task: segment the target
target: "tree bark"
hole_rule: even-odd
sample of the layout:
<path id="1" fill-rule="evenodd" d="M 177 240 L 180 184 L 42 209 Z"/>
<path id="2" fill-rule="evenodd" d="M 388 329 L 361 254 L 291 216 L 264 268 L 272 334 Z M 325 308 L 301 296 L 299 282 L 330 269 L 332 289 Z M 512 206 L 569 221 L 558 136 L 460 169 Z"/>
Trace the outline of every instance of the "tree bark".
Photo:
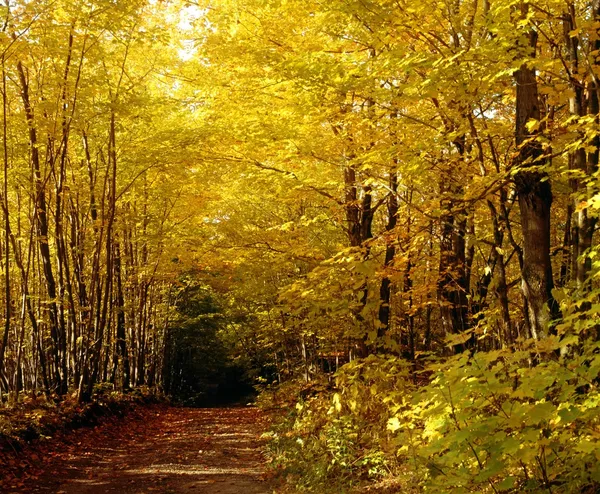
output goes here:
<path id="1" fill-rule="evenodd" d="M 519 202 L 523 244 L 522 288 L 527 306 L 527 312 L 532 338 L 541 339 L 548 335 L 550 321 L 559 315 L 558 306 L 552 295 L 553 283 L 550 249 L 550 214 L 553 197 L 547 173 L 537 168 L 548 163 L 540 143 L 536 141 L 537 131 L 529 132 L 526 124 L 531 120 L 540 121 L 540 104 L 535 70 L 524 64 L 515 72 L 516 90 L 516 122 L 515 137 L 518 153 L 514 165 L 517 169 L 514 180 Z M 530 49 L 535 52 L 536 40 L 536 33 L 532 30 L 529 35 Z"/>
<path id="2" fill-rule="evenodd" d="M 16 63 L 21 89 L 21 93 L 29 134 L 30 156 L 33 170 L 35 185 L 35 219 L 37 227 L 39 252 L 42 262 L 43 272 L 46 282 L 50 320 L 51 335 L 53 343 L 53 361 L 54 383 L 59 394 L 65 394 L 67 390 L 67 378 L 60 362 L 61 349 L 64 338 L 64 327 L 60 326 L 59 321 L 58 306 L 56 300 L 57 296 L 56 283 L 53 271 L 49 243 L 49 234 L 45 187 L 41 172 L 39 153 L 39 146 L 33 110 L 30 100 L 29 86 L 23 65 L 20 61 Z"/>
<path id="3" fill-rule="evenodd" d="M 388 330 L 390 322 L 391 280 L 387 271 L 391 266 L 395 257 L 396 247 L 394 239 L 392 235 L 397 223 L 398 205 L 397 191 L 398 189 L 398 177 L 396 171 L 392 170 L 389 175 L 390 193 L 388 200 L 388 217 L 386 227 L 386 246 L 384 268 L 386 271 L 381 281 L 380 288 L 380 302 L 378 316 L 379 324 L 377 334 L 378 338 L 383 338 Z"/>

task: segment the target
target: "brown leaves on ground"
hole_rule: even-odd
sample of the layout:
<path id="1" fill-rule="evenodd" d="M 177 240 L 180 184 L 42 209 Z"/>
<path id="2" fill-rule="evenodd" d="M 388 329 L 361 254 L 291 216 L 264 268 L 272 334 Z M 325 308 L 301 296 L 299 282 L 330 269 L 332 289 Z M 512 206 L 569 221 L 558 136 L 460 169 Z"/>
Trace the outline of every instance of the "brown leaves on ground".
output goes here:
<path id="1" fill-rule="evenodd" d="M 128 494 L 147 492 L 173 493 L 186 492 L 202 492 L 220 494 L 259 494 L 273 492 L 263 470 L 264 460 L 260 435 L 266 428 L 265 417 L 255 408 L 234 408 L 186 409 L 159 405 L 137 409 L 124 419 L 112 418 L 91 429 L 82 429 L 56 437 L 9 458 L 0 469 L 0 492 L 12 493 L 104 494 L 110 492 Z"/>

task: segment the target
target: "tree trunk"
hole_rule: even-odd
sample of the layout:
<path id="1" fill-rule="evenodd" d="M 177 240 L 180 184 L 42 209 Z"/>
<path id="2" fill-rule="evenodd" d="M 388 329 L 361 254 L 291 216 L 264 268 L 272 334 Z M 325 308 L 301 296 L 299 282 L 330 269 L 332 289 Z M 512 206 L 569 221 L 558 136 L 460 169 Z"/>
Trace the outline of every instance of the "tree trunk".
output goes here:
<path id="1" fill-rule="evenodd" d="M 541 339 L 548 335 L 550 321 L 559 315 L 558 306 L 552 295 L 553 283 L 550 249 L 550 216 L 552 201 L 551 186 L 546 173 L 536 168 L 547 162 L 540 143 L 535 140 L 536 133 L 527 131 L 527 123 L 531 120 L 540 121 L 540 107 L 535 70 L 523 64 L 515 73 L 516 89 L 516 142 L 519 152 L 514 164 L 518 170 L 514 177 L 519 202 L 523 243 L 522 287 L 527 306 L 527 312 L 532 338 Z M 536 33 L 532 30 L 529 35 L 531 51 L 535 51 L 536 41 Z"/>
<path id="2" fill-rule="evenodd" d="M 377 334 L 378 338 L 383 338 L 388 330 L 390 321 L 391 282 L 388 271 L 394 260 L 396 248 L 395 241 L 392 233 L 397 225 L 398 203 L 397 193 L 398 187 L 398 177 L 396 171 L 394 170 L 389 173 L 390 193 L 388 200 L 388 217 L 386 227 L 386 246 L 384 266 L 385 272 L 380 285 L 380 301 L 378 317 L 379 323 Z"/>
<path id="3" fill-rule="evenodd" d="M 4 375 L 5 352 L 9 342 L 9 337 L 11 318 L 11 303 L 10 280 L 10 222 L 8 196 L 8 158 L 7 135 L 7 112 L 8 108 L 7 101 L 7 94 L 5 64 L 4 56 L 2 56 L 2 90 L 3 114 L 3 187 L 1 200 L 3 204 L 4 221 L 5 225 L 5 273 L 4 271 L 5 291 L 4 297 L 5 305 L 5 320 L 4 331 L 0 347 L 0 380 Z"/>
<path id="4" fill-rule="evenodd" d="M 119 358 L 123 369 L 123 389 L 126 390 L 130 388 L 130 367 L 127 347 L 125 327 L 125 312 L 123 290 L 122 285 L 121 262 L 121 257 L 120 244 L 116 240 L 115 247 L 115 254 L 114 265 L 116 284 L 116 305 L 117 315 L 116 338 L 115 368 L 118 364 Z"/>
<path id="5" fill-rule="evenodd" d="M 21 92 L 29 133 L 30 155 L 35 183 L 35 218 L 37 229 L 39 250 L 46 284 L 50 317 L 50 326 L 53 345 L 53 361 L 54 383 L 59 394 L 65 394 L 67 390 L 67 378 L 61 365 L 60 359 L 62 344 L 64 337 L 64 327 L 60 327 L 59 320 L 58 307 L 56 301 L 57 296 L 56 283 L 52 267 L 51 256 L 49 245 L 49 235 L 45 186 L 42 178 L 39 155 L 39 147 L 33 109 L 30 102 L 29 87 L 22 62 L 18 61 L 17 69 L 21 86 Z"/>

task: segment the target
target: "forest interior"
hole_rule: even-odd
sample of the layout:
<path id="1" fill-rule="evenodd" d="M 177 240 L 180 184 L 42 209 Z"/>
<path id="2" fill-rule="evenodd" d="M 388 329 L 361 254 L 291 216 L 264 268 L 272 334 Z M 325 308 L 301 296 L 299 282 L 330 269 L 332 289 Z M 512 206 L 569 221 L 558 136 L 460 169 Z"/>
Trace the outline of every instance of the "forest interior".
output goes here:
<path id="1" fill-rule="evenodd" d="M 245 469 L 270 479 L 263 484 L 226 482 L 227 467 L 219 463 L 220 488 L 193 484 L 201 492 L 279 492 L 600 493 L 600 242 L 600 0 L 0 0 L 0 90 L 2 106 L 0 168 L 0 492 L 29 488 L 36 479 L 30 458 L 68 449 L 72 428 L 93 424 L 100 430 L 137 431 L 150 456 L 164 429 L 186 446 L 227 458 L 248 455 Z M 172 486 L 114 492 L 189 492 L 180 481 Z M 227 436 L 250 441 L 245 450 L 228 450 Z M 257 408 L 210 408 L 256 401 Z M 79 443 L 107 443 L 94 433 Z M 54 441 L 46 453 L 26 451 Z M 174 445 L 164 455 L 177 462 Z"/>

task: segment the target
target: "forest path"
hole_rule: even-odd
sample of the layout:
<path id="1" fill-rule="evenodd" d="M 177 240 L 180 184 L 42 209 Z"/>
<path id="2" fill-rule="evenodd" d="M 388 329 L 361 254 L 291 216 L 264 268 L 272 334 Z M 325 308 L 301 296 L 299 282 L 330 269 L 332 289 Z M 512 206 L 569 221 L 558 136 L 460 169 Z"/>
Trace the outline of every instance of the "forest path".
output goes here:
<path id="1" fill-rule="evenodd" d="M 75 431 L 69 443 L 60 443 L 55 451 L 48 451 L 40 461 L 46 462 L 37 479 L 31 478 L 21 486 L 9 492 L 69 494 L 95 494 L 116 493 L 120 494 L 157 493 L 266 494 L 273 491 L 264 475 L 264 459 L 261 450 L 264 443 L 259 437 L 266 427 L 264 416 L 255 408 L 213 408 L 201 409 L 158 407 L 141 412 L 137 417 L 127 418 L 120 423 L 104 424 L 94 429 Z"/>

